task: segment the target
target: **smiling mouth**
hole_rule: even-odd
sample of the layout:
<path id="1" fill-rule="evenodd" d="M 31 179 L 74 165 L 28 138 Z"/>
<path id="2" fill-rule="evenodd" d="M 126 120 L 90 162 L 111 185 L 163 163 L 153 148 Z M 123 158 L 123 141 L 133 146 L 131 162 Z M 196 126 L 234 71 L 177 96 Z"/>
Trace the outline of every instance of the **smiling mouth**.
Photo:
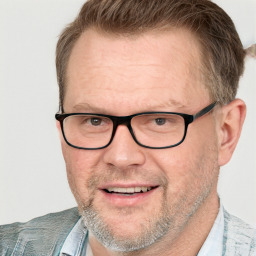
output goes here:
<path id="1" fill-rule="evenodd" d="M 146 193 L 152 190 L 157 188 L 157 186 L 153 187 L 147 187 L 144 186 L 140 187 L 130 187 L 126 188 L 122 187 L 110 187 L 102 190 L 105 191 L 106 193 L 113 194 L 114 194 L 126 196 L 130 196 L 138 194 Z"/>

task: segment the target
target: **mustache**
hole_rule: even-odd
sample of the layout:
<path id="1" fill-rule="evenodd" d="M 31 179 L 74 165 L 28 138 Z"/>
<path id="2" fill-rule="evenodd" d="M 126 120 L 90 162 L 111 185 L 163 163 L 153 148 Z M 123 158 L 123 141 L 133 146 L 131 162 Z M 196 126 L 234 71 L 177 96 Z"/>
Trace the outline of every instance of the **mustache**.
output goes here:
<path id="1" fill-rule="evenodd" d="M 162 173 L 149 169 L 138 167 L 129 167 L 121 169 L 114 166 L 109 166 L 107 169 L 106 167 L 103 169 L 94 167 L 90 169 L 91 176 L 86 184 L 89 190 L 93 190 L 103 184 L 111 182 L 124 183 L 129 183 L 138 182 L 145 183 L 143 182 L 149 183 L 156 184 L 160 186 L 167 187 L 168 181 L 167 177 Z"/>

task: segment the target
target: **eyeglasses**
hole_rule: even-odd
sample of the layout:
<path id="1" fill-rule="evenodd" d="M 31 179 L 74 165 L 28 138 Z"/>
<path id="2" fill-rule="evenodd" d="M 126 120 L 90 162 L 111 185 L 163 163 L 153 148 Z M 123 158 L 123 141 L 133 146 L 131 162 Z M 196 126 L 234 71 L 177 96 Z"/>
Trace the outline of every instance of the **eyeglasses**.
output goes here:
<path id="1" fill-rule="evenodd" d="M 89 150 L 101 149 L 109 146 L 113 139 L 118 126 L 123 125 L 127 126 L 135 142 L 139 145 L 146 148 L 157 149 L 171 148 L 177 146 L 183 142 L 186 136 L 188 125 L 200 117 L 211 111 L 218 102 L 214 102 L 203 109 L 194 115 L 172 112 L 148 112 L 140 113 L 128 116 L 115 116 L 91 113 L 80 113 L 58 114 L 55 115 L 56 120 L 60 121 L 63 137 L 67 144 L 75 148 Z"/>

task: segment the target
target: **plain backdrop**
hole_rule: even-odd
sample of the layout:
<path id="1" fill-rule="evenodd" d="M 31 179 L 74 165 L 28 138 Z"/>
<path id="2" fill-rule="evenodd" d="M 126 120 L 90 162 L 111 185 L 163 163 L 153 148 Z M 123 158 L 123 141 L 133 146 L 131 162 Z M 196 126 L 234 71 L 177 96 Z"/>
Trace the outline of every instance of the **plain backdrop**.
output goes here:
<path id="1" fill-rule="evenodd" d="M 59 211 L 76 205 L 67 183 L 64 163 L 61 152 L 58 135 L 55 125 L 54 115 L 58 110 L 58 92 L 55 74 L 55 47 L 59 33 L 77 14 L 84 0 L 0 0 L 0 158 L 0 224 L 9 223 L 19 221 L 23 222 L 46 213 Z M 226 208 L 232 213 L 251 223 L 256 224 L 256 117 L 255 113 L 256 109 L 255 97 L 256 93 L 256 59 L 247 58 L 245 72 L 240 84 L 238 96 L 246 102 L 248 109 L 248 113 L 240 141 L 231 162 L 221 169 L 219 188 L 219 193 Z M 256 42 L 256 4 L 255 0 L 218 0 L 217 2 L 227 11 L 234 21 L 245 47 Z"/>

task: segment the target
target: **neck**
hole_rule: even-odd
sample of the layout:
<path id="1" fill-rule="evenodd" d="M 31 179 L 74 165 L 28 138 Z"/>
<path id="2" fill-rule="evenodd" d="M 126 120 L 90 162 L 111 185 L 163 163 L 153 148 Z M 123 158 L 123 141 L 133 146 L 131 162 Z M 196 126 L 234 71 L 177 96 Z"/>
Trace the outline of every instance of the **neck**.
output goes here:
<path id="1" fill-rule="evenodd" d="M 170 239 L 168 234 L 160 240 L 154 244 L 142 250 L 130 252 L 117 252 L 111 251 L 103 246 L 91 235 L 89 241 L 94 256 L 106 255 L 107 256 L 145 256 L 143 255 L 151 256 L 155 256 L 159 255 L 164 256 L 174 256 L 178 255 L 183 256 L 196 256 L 204 243 L 207 237 L 210 232 L 218 213 L 219 209 L 219 201 L 216 191 L 213 195 L 208 197 L 202 204 L 197 211 L 191 218 L 184 229 L 179 233 L 175 239 Z"/>

